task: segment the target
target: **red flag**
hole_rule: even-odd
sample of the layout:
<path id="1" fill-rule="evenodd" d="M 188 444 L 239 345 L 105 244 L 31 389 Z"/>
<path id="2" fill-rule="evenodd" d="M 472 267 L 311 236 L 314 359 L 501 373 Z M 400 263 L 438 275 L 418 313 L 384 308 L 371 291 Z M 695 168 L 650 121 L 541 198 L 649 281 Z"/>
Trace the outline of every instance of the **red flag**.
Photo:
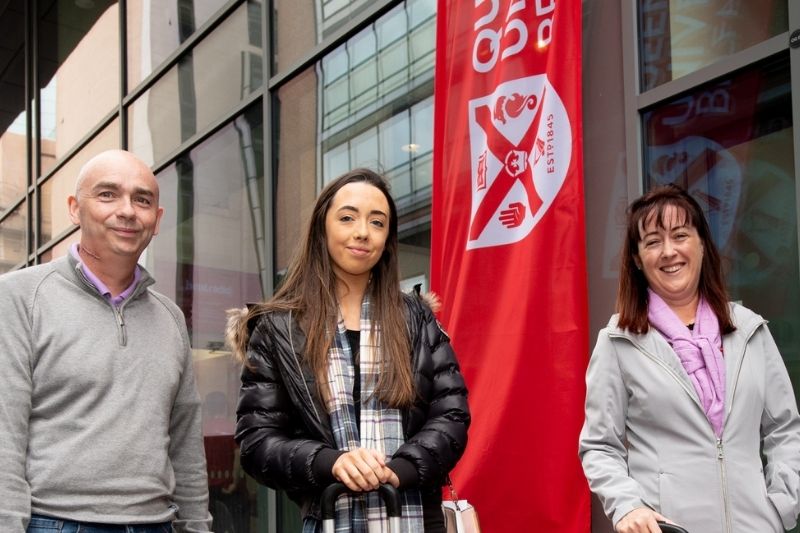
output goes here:
<path id="1" fill-rule="evenodd" d="M 584 374 L 588 359 L 587 302 L 582 176 L 581 75 L 581 2 L 576 0 L 438 0 L 431 286 L 442 298 L 441 320 L 450 334 L 469 388 L 473 419 L 467 451 L 452 476 L 461 497 L 474 502 L 486 531 L 589 532 L 591 500 L 578 458 L 578 437 L 583 418 Z"/>

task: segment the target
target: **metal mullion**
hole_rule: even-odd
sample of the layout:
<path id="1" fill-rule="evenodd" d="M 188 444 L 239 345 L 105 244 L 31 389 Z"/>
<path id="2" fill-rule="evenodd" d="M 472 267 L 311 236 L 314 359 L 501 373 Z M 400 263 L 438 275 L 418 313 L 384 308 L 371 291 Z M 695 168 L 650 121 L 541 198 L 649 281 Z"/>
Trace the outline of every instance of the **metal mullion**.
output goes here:
<path id="1" fill-rule="evenodd" d="M 658 86 L 639 95 L 637 99 L 637 108 L 641 110 L 664 101 L 669 100 L 682 93 L 695 89 L 699 86 L 715 79 L 723 77 L 761 61 L 785 50 L 789 39 L 789 33 L 785 32 L 746 49 L 723 58 L 707 66 Z"/>
<path id="2" fill-rule="evenodd" d="M 36 23 L 38 2 L 25 2 L 24 20 L 24 54 L 25 86 L 24 90 L 26 121 L 26 187 L 22 200 L 7 212 L 11 213 L 25 201 L 24 226 L 24 240 L 25 260 L 21 267 L 28 266 L 30 259 L 31 244 L 30 239 L 32 222 L 31 189 L 34 179 L 33 175 L 34 171 L 33 161 L 36 152 L 33 145 L 34 127 L 33 123 L 34 109 L 31 105 L 34 97 L 35 50 L 34 45 L 36 37 L 35 27 Z M 15 270 L 20 266 L 15 266 Z"/>
<path id="3" fill-rule="evenodd" d="M 161 63 L 161 65 L 143 80 L 131 92 L 124 96 L 122 106 L 126 108 L 141 95 L 149 89 L 174 66 L 178 63 L 180 59 L 198 43 L 220 25 L 234 11 L 243 3 L 247 2 L 247 0 L 232 0 L 221 8 L 200 28 L 193 32 L 191 36 L 184 41 L 180 46 Z"/>
<path id="4" fill-rule="evenodd" d="M 152 168 L 153 172 L 157 174 L 173 163 L 182 155 L 191 150 L 216 133 L 247 108 L 259 99 L 263 97 L 264 91 L 262 87 L 249 95 L 222 117 L 218 119 L 206 127 L 203 131 L 192 136 L 182 143 L 163 159 L 155 164 Z"/>
<path id="5" fill-rule="evenodd" d="M 370 8 L 353 19 L 313 48 L 288 68 L 269 79 L 268 85 L 269 91 L 275 91 L 300 73 L 316 63 L 327 53 L 345 42 L 360 31 L 375 22 L 375 20 L 397 5 L 402 4 L 404 0 L 374 0 Z"/>
<path id="6" fill-rule="evenodd" d="M 793 48 L 789 47 L 789 59 L 792 112 L 792 118 L 795 189 L 795 216 L 800 215 L 800 184 L 797 179 L 800 174 L 798 167 L 800 163 L 800 48 Z M 786 0 L 788 4 L 788 35 L 800 27 L 800 4 L 795 0 Z M 797 231 L 798 246 L 800 246 L 800 231 Z M 788 36 L 784 42 L 788 44 Z M 797 218 L 794 225 L 798 226 Z"/>
<path id="7" fill-rule="evenodd" d="M 118 115 L 120 120 L 119 145 L 122 149 L 128 149 L 128 127 L 127 112 L 123 103 L 127 92 L 128 74 L 127 49 L 127 0 L 118 0 L 119 26 L 119 62 L 120 66 Z"/>
<path id="8" fill-rule="evenodd" d="M 275 229 L 276 225 L 274 204 L 275 198 L 274 191 L 277 185 L 275 169 L 273 165 L 273 139 L 277 139 L 277 123 L 273 123 L 274 118 L 272 92 L 264 88 L 271 76 L 273 68 L 272 53 L 272 1 L 267 1 L 262 4 L 261 36 L 262 40 L 262 112 L 263 144 L 264 196 L 262 204 L 264 206 L 263 227 L 263 235 L 268 242 L 264 242 L 264 267 L 266 271 L 262 273 L 263 283 L 262 288 L 265 298 L 271 297 L 274 291 L 276 246 Z M 277 522 L 270 524 L 274 533 L 277 529 Z"/>
<path id="9" fill-rule="evenodd" d="M 621 0 L 621 19 L 623 66 L 625 142 L 626 152 L 627 198 L 632 199 L 642 194 L 644 188 L 643 167 L 642 127 L 637 101 L 640 89 L 640 74 L 637 15 L 637 0 Z"/>
<path id="10" fill-rule="evenodd" d="M 272 93 L 267 87 L 267 82 L 272 77 L 273 63 L 272 51 L 273 20 L 272 16 L 273 0 L 267 0 L 262 3 L 261 35 L 262 39 L 262 83 L 261 88 L 262 98 L 263 158 L 264 180 L 263 197 L 264 214 L 263 218 L 265 243 L 264 244 L 264 262 L 263 266 L 266 271 L 261 273 L 263 296 L 265 300 L 273 296 L 276 265 L 275 209 L 274 204 L 277 185 L 275 166 L 273 162 L 273 140 L 277 138 L 277 122 L 273 123 L 274 118 Z M 277 493 L 273 488 L 267 488 L 267 533 L 278 533 Z"/>
<path id="11" fill-rule="evenodd" d="M 38 258 L 34 251 L 38 248 L 40 235 L 39 229 L 41 218 L 41 209 L 39 198 L 37 181 L 41 171 L 41 95 L 38 63 L 39 49 L 38 34 L 38 2 L 33 2 L 31 28 L 31 63 L 32 67 L 31 78 L 31 89 L 34 103 L 33 112 L 35 119 L 33 126 L 34 136 L 32 140 L 33 155 L 31 181 L 34 182 L 29 190 L 28 199 L 28 228 L 26 236 L 27 241 L 28 264 L 38 264 Z M 32 234 L 32 244 L 30 241 L 32 228 Z"/>

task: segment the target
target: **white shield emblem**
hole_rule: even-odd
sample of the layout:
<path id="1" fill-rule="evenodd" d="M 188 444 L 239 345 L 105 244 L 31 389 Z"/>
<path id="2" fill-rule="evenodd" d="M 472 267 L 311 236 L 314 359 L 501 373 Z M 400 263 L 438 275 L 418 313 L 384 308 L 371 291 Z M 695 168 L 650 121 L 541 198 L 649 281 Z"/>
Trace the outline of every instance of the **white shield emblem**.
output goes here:
<path id="1" fill-rule="evenodd" d="M 471 151 L 472 199 L 470 227 L 467 242 L 467 249 L 504 245 L 519 241 L 529 234 L 549 208 L 564 183 L 572 155 L 572 134 L 568 116 L 561 100 L 544 74 L 510 81 L 498 85 L 492 94 L 469 101 L 469 122 Z"/>

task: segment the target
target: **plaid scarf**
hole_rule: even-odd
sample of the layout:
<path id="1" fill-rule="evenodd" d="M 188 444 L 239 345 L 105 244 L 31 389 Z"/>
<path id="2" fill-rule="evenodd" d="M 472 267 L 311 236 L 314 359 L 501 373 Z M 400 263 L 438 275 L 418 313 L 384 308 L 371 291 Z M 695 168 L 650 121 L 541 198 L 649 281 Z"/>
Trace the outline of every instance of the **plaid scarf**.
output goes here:
<path id="1" fill-rule="evenodd" d="M 369 299 L 365 296 L 361 307 L 360 330 L 360 367 L 361 393 L 360 427 L 356 426 L 355 408 L 353 400 L 354 368 L 351 349 L 347 340 L 344 320 L 339 316 L 335 337 L 328 355 L 329 362 L 328 371 L 330 395 L 327 405 L 335 441 L 338 449 L 347 451 L 359 447 L 377 449 L 390 458 L 404 442 L 401 412 L 397 409 L 389 408 L 379 400 L 375 392 L 382 365 L 380 327 L 375 323 L 374 339 L 369 339 L 372 325 Z M 389 525 L 384 504 L 376 491 L 359 495 L 347 495 L 339 498 L 336 503 L 336 533 L 366 533 L 389 532 Z M 423 533 L 423 512 L 420 493 L 416 488 L 402 491 L 402 511 L 401 530 L 405 533 Z M 308 520 L 304 527 L 304 533 L 315 530 L 319 524 Z"/>

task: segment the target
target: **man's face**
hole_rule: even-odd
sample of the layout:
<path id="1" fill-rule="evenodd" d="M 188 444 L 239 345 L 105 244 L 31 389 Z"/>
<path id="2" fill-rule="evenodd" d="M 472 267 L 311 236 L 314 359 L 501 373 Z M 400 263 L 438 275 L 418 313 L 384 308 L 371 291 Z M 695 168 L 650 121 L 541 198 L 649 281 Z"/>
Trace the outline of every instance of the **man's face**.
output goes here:
<path id="1" fill-rule="evenodd" d="M 136 261 L 158 230 L 163 208 L 158 207 L 158 188 L 157 181 L 148 167 L 130 155 L 117 154 L 100 160 L 83 179 L 75 196 L 69 197 L 69 209 L 72 222 L 81 226 L 81 247 L 89 253 L 102 259 L 112 255 L 133 257 Z"/>

